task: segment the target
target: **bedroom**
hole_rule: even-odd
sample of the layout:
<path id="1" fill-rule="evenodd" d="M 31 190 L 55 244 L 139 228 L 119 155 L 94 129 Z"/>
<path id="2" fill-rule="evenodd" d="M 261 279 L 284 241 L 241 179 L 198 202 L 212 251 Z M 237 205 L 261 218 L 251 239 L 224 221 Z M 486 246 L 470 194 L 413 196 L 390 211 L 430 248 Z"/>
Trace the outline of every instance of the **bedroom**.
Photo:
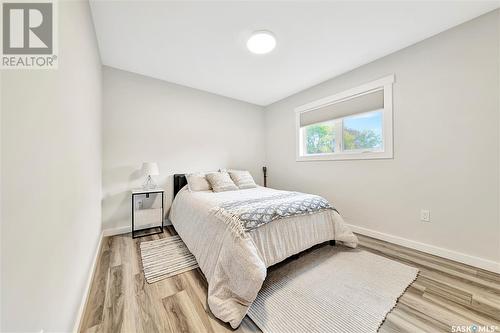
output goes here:
<path id="1" fill-rule="evenodd" d="M 496 1 L 404 1 L 400 2 L 278 1 L 42 1 L 32 2 L 2 1 L 1 136 L 1 245 L 0 332 L 304 332 L 500 332 L 500 3 Z"/>

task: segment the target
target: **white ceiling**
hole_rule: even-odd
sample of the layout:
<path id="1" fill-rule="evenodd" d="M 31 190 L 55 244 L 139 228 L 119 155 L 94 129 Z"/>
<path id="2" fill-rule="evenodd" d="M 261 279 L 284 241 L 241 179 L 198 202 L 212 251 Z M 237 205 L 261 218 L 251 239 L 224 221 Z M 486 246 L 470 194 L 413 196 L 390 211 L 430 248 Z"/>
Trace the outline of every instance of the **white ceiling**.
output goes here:
<path id="1" fill-rule="evenodd" d="M 467 1 L 463 2 L 447 1 L 413 1 L 289 2 L 285 1 L 221 2 L 204 1 L 200 2 L 142 1 L 90 1 L 103 63 L 110 66 L 260 105 L 267 105 L 295 93 L 405 47 L 499 7 L 499 1 Z M 247 51 L 245 44 L 251 32 L 263 29 L 272 31 L 277 37 L 277 47 L 272 53 L 265 55 L 255 55 Z"/>

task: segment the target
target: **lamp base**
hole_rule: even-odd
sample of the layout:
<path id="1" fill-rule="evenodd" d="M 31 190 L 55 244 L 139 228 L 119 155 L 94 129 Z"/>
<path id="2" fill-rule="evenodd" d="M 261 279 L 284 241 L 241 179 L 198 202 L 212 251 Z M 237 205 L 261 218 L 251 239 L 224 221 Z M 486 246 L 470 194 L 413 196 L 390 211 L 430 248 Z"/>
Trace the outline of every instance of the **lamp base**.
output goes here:
<path id="1" fill-rule="evenodd" d="M 143 185 L 143 189 L 146 190 L 151 190 L 157 188 L 157 184 L 153 181 L 151 176 L 148 176 L 147 180 L 146 181 Z"/>

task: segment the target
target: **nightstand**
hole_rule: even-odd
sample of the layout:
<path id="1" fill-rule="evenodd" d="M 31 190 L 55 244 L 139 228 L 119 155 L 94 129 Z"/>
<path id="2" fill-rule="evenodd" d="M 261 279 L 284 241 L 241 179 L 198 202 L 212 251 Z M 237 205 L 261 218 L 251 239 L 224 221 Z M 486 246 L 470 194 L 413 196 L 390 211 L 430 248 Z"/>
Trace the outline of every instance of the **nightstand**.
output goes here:
<path id="1" fill-rule="evenodd" d="M 162 233 L 163 233 L 164 221 L 164 190 L 160 188 L 156 188 L 147 190 L 141 188 L 131 190 L 132 198 L 132 237 L 134 238 Z"/>

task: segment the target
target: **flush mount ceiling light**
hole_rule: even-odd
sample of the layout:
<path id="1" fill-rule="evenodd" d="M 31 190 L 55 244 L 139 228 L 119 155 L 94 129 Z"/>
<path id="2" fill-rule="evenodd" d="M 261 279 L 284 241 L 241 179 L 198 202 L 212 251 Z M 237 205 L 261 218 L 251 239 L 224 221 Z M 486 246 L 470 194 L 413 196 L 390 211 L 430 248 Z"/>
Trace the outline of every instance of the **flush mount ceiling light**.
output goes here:
<path id="1" fill-rule="evenodd" d="M 271 52 L 275 48 L 276 44 L 276 38 L 271 32 L 267 31 L 256 31 L 251 35 L 246 44 L 249 51 L 256 54 L 265 54 Z"/>

